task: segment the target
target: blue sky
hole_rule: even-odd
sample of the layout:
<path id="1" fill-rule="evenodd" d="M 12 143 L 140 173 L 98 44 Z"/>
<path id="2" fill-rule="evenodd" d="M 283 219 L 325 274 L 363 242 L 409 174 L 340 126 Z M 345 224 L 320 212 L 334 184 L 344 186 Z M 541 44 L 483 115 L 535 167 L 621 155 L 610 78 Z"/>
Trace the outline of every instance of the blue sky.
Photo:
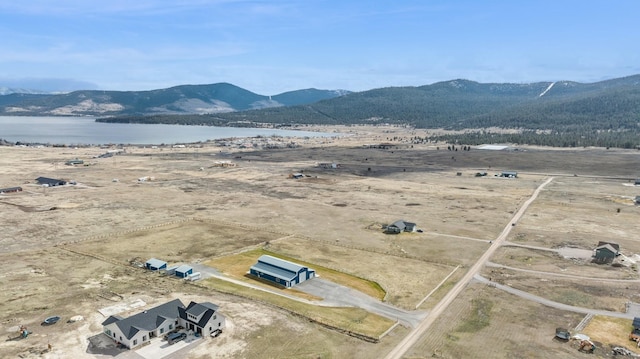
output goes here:
<path id="1" fill-rule="evenodd" d="M 417 86 L 459 78 L 483 82 L 527 82 L 569 80 L 591 82 L 640 73 L 640 28 L 638 24 L 640 1 L 634 0 L 532 0 L 366 0 L 189 0 L 173 1 L 151 0 L 32 0 L 26 1 L 0 0 L 0 86 L 66 91 L 75 89 L 148 90 L 184 84 L 202 84 L 228 82 L 263 95 L 271 95 L 302 88 L 341 89 L 360 91 L 389 86 Z"/>

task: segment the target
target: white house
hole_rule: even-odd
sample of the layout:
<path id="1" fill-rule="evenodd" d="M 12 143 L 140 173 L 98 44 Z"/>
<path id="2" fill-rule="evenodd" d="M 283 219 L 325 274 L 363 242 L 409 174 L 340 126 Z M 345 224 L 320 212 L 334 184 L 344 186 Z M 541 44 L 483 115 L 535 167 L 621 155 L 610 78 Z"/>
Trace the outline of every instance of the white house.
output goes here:
<path id="1" fill-rule="evenodd" d="M 187 329 L 198 333 L 206 337 L 207 336 L 216 331 L 222 331 L 225 326 L 225 317 L 218 312 L 218 306 L 209 302 L 200 303 L 192 302 L 185 308 L 180 308 L 179 311 L 181 325 Z"/>
<path id="2" fill-rule="evenodd" d="M 102 324 L 104 333 L 115 341 L 129 348 L 134 349 L 148 342 L 153 338 L 163 335 L 176 330 L 180 326 L 206 336 L 212 332 L 223 329 L 225 324 L 225 317 L 217 312 L 218 306 L 209 302 L 199 303 L 191 302 L 187 307 L 178 299 L 169 302 L 126 318 L 115 316 L 108 317 Z"/>

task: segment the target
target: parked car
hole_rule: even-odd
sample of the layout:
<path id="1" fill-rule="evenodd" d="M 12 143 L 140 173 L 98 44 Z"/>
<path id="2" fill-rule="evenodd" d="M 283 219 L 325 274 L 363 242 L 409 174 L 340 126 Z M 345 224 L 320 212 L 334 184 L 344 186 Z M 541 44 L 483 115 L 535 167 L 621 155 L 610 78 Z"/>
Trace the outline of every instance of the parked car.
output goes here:
<path id="1" fill-rule="evenodd" d="M 173 333 L 169 335 L 168 334 L 167 341 L 169 345 L 171 345 L 175 343 L 183 340 L 186 339 L 187 335 L 188 334 L 181 332 L 183 333 L 177 332 L 179 333 Z"/>
<path id="2" fill-rule="evenodd" d="M 56 323 L 62 318 L 59 316 L 52 316 L 45 318 L 41 325 L 51 325 Z"/>
<path id="3" fill-rule="evenodd" d="M 214 338 L 219 336 L 222 332 L 222 330 L 218 329 L 217 329 L 212 332 L 211 332 L 210 336 Z"/>

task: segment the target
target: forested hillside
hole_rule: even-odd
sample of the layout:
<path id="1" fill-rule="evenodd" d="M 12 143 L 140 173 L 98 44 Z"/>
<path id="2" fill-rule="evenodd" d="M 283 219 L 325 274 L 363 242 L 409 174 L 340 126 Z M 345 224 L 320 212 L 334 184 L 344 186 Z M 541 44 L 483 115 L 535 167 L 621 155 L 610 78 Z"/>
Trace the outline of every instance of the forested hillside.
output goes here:
<path id="1" fill-rule="evenodd" d="M 453 80 L 420 87 L 391 87 L 350 94 L 305 105 L 196 116 L 142 116 L 104 119 L 100 121 L 119 122 L 193 124 L 203 124 L 223 126 L 254 126 L 258 124 L 270 124 L 276 126 L 288 126 L 296 124 L 404 124 L 420 128 L 442 128 L 456 130 L 468 130 L 463 134 L 440 138 L 462 144 L 473 144 L 493 142 L 527 143 L 560 146 L 593 146 L 634 148 L 640 146 L 640 75 L 588 84 L 573 82 L 545 82 L 529 84 L 485 84 L 464 80 Z M 505 134 L 500 131 L 489 131 L 488 128 L 517 129 L 519 133 Z"/>

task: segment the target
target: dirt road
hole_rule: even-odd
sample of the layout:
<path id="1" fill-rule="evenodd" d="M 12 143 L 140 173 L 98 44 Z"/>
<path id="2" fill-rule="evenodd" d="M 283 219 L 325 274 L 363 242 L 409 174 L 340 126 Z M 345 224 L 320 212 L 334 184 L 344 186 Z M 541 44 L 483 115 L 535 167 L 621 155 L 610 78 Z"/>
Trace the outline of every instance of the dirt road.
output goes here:
<path id="1" fill-rule="evenodd" d="M 494 253 L 502 244 L 506 239 L 513 227 L 513 224 L 517 223 L 529 206 L 537 197 L 543 188 L 553 180 L 553 176 L 541 184 L 515 214 L 507 225 L 485 253 L 479 259 L 470 269 L 465 275 L 443 298 L 429 313 L 421 323 L 416 327 L 392 350 L 388 354 L 385 359 L 399 359 L 409 350 L 462 291 L 480 270 Z"/>

